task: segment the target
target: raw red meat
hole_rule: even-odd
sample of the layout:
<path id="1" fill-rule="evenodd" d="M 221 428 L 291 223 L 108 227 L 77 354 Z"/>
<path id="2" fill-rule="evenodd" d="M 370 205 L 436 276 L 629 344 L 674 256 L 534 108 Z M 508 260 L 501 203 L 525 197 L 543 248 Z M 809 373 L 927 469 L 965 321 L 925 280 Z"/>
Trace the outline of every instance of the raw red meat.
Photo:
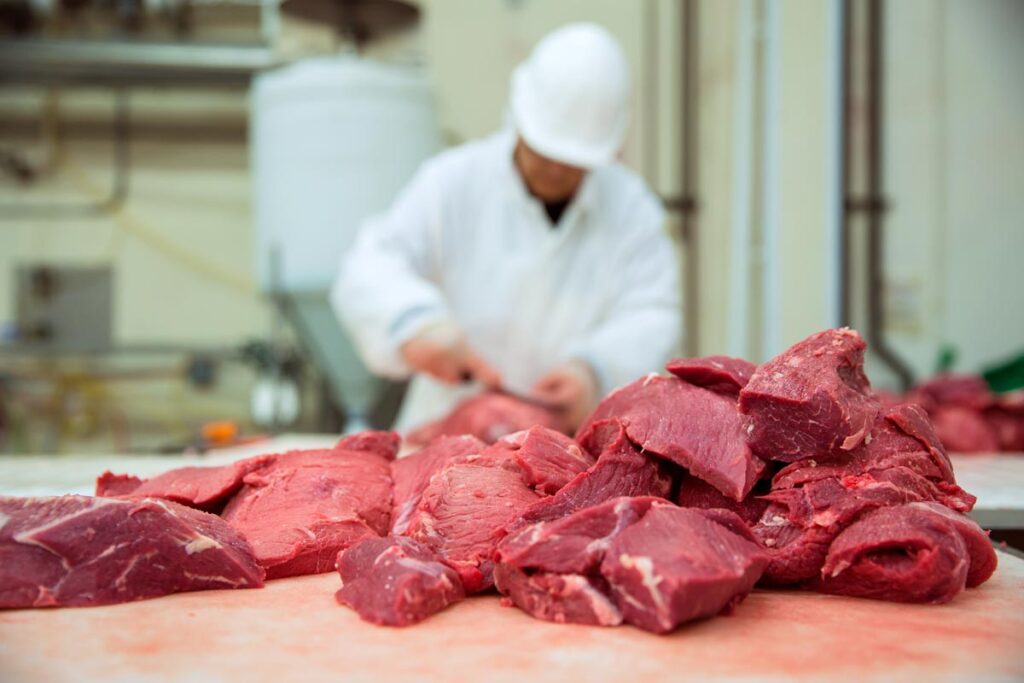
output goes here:
<path id="1" fill-rule="evenodd" d="M 675 377 L 650 375 L 609 394 L 580 428 L 576 438 L 584 445 L 596 422 L 615 417 L 623 423 L 628 438 L 642 449 L 683 466 L 692 474 L 710 483 L 726 495 L 738 501 L 744 499 L 764 469 L 764 462 L 752 454 L 746 442 L 741 419 L 734 400 L 709 390 L 694 386 Z"/>
<path id="2" fill-rule="evenodd" d="M 966 588 L 973 588 L 987 581 L 995 571 L 998 562 L 996 554 L 987 532 L 980 527 L 974 520 L 962 513 L 956 512 L 941 504 L 930 502 L 910 503 L 910 506 L 927 510 L 943 517 L 949 521 L 957 531 L 965 542 L 970 560 L 966 581 Z"/>
<path id="3" fill-rule="evenodd" d="M 973 408 L 954 405 L 943 405 L 934 410 L 932 418 L 936 432 L 944 445 L 950 451 L 960 453 L 993 453 L 999 451 L 999 441 L 996 433 L 982 413 Z"/>
<path id="4" fill-rule="evenodd" d="M 393 626 L 406 626 L 416 623 L 463 599 L 465 595 L 457 573 L 439 560 L 430 550 L 410 538 L 390 536 L 386 538 L 368 537 L 338 554 L 337 566 L 342 582 L 342 587 L 335 596 L 339 602 L 352 608 L 365 620 L 374 623 Z"/>
<path id="5" fill-rule="evenodd" d="M 393 481 L 393 494 L 391 532 L 397 534 L 404 533 L 408 526 L 412 514 L 432 476 L 461 456 L 482 452 L 486 447 L 485 443 L 470 434 L 460 436 L 443 436 L 436 439 L 418 451 L 391 463 L 391 474 Z"/>
<path id="6" fill-rule="evenodd" d="M 593 456 L 583 450 L 578 443 L 564 434 L 542 426 L 536 426 L 501 438 L 484 453 L 506 453 L 522 471 L 525 483 L 535 489 L 538 493 L 550 495 L 556 493 L 574 477 L 595 463 Z"/>
<path id="7" fill-rule="evenodd" d="M 665 505 L 652 507 L 642 519 L 619 533 L 613 538 L 601 566 L 601 575 L 610 583 L 612 595 L 626 622 L 656 633 L 665 633 L 690 620 L 713 616 L 733 608 L 751 591 L 769 561 L 762 548 L 745 536 L 736 533 L 731 529 L 745 526 L 735 515 L 731 528 L 708 516 L 707 511 Z M 725 511 L 715 511 L 723 515 L 733 515 Z"/>
<path id="8" fill-rule="evenodd" d="M 562 428 L 562 419 L 558 413 L 517 399 L 507 394 L 490 392 L 477 395 L 460 402 L 446 417 L 413 430 L 406 437 L 408 442 L 415 445 L 424 445 L 442 435 L 452 435 L 471 434 L 488 443 L 492 443 L 504 436 L 538 425 L 558 429 Z"/>
<path id="9" fill-rule="evenodd" d="M 116 475 L 107 471 L 96 480 L 96 496 L 111 496 L 152 497 L 161 498 L 206 511 L 213 512 L 221 510 L 229 499 L 241 489 L 245 475 L 266 464 L 275 456 L 259 456 L 223 466 L 207 467 L 192 466 L 174 469 L 143 481 L 127 475 Z M 134 487 L 129 484 L 133 481 L 138 482 Z"/>
<path id="10" fill-rule="evenodd" d="M 786 466 L 775 475 L 772 485 L 774 489 L 791 488 L 816 480 L 875 472 L 893 467 L 905 467 L 934 482 L 955 483 L 951 463 L 922 409 L 915 405 L 903 404 L 890 409 L 876 423 L 869 440 L 851 452 L 831 454 L 823 458 L 807 459 Z"/>
<path id="11" fill-rule="evenodd" d="M 948 405 L 954 405 L 979 409 L 985 408 L 992 403 L 994 396 L 983 378 L 975 375 L 961 374 L 940 374 L 914 388 L 914 394 L 922 401 L 926 408 Z"/>
<path id="12" fill-rule="evenodd" d="M 627 527 L 640 519 L 655 505 L 670 505 L 666 500 L 645 496 L 641 497 L 617 497 L 596 505 L 584 508 L 560 519 L 532 524 L 507 537 L 497 546 L 495 561 L 520 569 L 539 570 L 564 574 L 585 574 L 593 572 L 600 564 L 613 537 Z"/>
<path id="13" fill-rule="evenodd" d="M 753 587 L 768 559 L 741 518 L 726 510 L 683 510 L 662 499 L 621 497 L 578 511 L 563 519 L 531 525 L 502 541 L 496 552 L 496 586 L 521 608 L 536 617 L 556 621 L 614 626 L 624 620 L 647 630 L 664 633 L 691 619 L 712 616 L 736 604 Z"/>
<path id="14" fill-rule="evenodd" d="M 616 420 L 595 423 L 585 444 L 590 451 L 600 453 L 595 464 L 575 477 L 554 495 L 543 499 L 531 506 L 507 527 L 510 532 L 528 524 L 559 519 L 579 510 L 622 496 L 654 496 L 663 498 L 669 495 L 672 480 L 664 465 L 641 453 L 627 437 L 623 425 Z"/>
<path id="15" fill-rule="evenodd" d="M 987 409 L 984 414 L 997 439 L 1000 450 L 1008 452 L 1024 452 L 1024 391 L 1019 391 L 1000 396 L 994 405 Z"/>
<path id="16" fill-rule="evenodd" d="M 757 368 L 755 364 L 743 359 L 726 356 L 706 356 L 708 357 L 676 359 L 669 362 L 665 367 L 670 373 L 691 384 L 707 388 L 718 393 L 736 397 L 740 391 L 748 382 Z"/>
<path id="17" fill-rule="evenodd" d="M 837 536 L 829 550 L 817 588 L 824 592 L 902 602 L 947 603 L 966 586 L 971 559 L 967 545 L 954 524 L 943 514 L 922 505 L 904 505 L 884 508 L 868 513 Z"/>
<path id="18" fill-rule="evenodd" d="M 750 446 L 760 457 L 788 462 L 811 457 L 819 457 L 838 450 L 850 451 L 860 445 L 868 435 L 880 408 L 880 402 L 871 394 L 869 382 L 863 371 L 864 340 L 854 331 L 845 328 L 820 332 L 798 343 L 758 368 L 748 384 L 740 393 L 740 411 L 749 417 L 746 428 Z"/>
<path id="19" fill-rule="evenodd" d="M 759 496 L 749 495 L 742 501 L 736 501 L 726 496 L 709 484 L 695 477 L 688 475 L 683 479 L 675 502 L 681 507 L 707 509 L 725 509 L 734 512 L 747 523 L 753 525 L 761 518 L 769 503 Z"/>
<path id="20" fill-rule="evenodd" d="M 499 591 L 510 599 L 512 603 L 535 618 L 558 623 L 570 623 L 603 626 L 615 626 L 622 623 L 622 613 L 601 587 L 601 577 L 543 572 L 527 573 L 510 565 L 499 564 L 495 568 L 495 584 Z"/>
<path id="21" fill-rule="evenodd" d="M 99 497 L 115 497 L 128 495 L 140 486 L 144 481 L 140 478 L 132 475 L 124 474 L 116 474 L 108 470 L 97 478 L 95 488 L 95 495 Z"/>
<path id="22" fill-rule="evenodd" d="M 903 465 L 856 474 L 811 480 L 796 488 L 775 488 L 764 498 L 772 503 L 752 529 L 768 550 L 772 561 L 763 574 L 768 582 L 780 584 L 798 583 L 813 578 L 820 570 L 829 547 L 835 537 L 861 515 L 876 508 L 922 501 L 937 501 L 967 512 L 975 500 L 954 485 L 943 482 L 936 484 Z"/>
<path id="23" fill-rule="evenodd" d="M 493 551 L 506 526 L 539 498 L 523 481 L 519 473 L 498 467 L 479 466 L 468 464 L 454 464 L 434 474 L 412 514 L 405 534 L 422 543 L 458 572 L 467 594 L 479 592 L 493 586 Z"/>
<path id="24" fill-rule="evenodd" d="M 246 541 L 218 517 L 159 499 L 125 500 L 76 496 L 46 498 L 0 497 L 0 608 L 101 605 L 145 599 L 178 592 L 230 588 L 255 588 L 263 585 L 263 572 Z"/>
<path id="25" fill-rule="evenodd" d="M 374 431 L 370 430 L 345 436 L 335 445 L 334 450 L 362 451 L 375 454 L 387 460 L 394 460 L 400 448 L 401 438 L 398 433 L 387 431 Z"/>
<path id="26" fill-rule="evenodd" d="M 388 460 L 369 452 L 337 450 L 311 450 L 277 456 L 244 477 L 244 486 L 224 509 L 223 518 L 249 540 L 261 564 L 266 568 L 268 579 L 333 570 L 338 552 L 364 537 L 386 535 L 390 525 L 391 497 L 391 480 Z"/>

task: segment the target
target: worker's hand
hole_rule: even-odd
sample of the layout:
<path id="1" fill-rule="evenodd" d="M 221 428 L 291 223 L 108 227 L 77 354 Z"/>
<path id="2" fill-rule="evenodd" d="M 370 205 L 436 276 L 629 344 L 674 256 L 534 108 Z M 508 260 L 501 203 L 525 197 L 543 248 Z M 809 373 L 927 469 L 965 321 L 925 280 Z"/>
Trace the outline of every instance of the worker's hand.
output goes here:
<path id="1" fill-rule="evenodd" d="M 481 357 L 469 347 L 462 332 L 454 324 L 445 322 L 429 326 L 401 346 L 401 354 L 406 363 L 415 371 L 430 375 L 441 381 L 451 384 L 475 380 L 489 387 L 498 387 L 501 383 L 501 375 Z"/>
<path id="2" fill-rule="evenodd" d="M 575 429 L 595 406 L 599 398 L 597 378 L 591 366 L 584 361 L 574 360 L 546 374 L 537 381 L 532 390 L 533 395 L 562 409 L 562 416 L 568 429 Z"/>

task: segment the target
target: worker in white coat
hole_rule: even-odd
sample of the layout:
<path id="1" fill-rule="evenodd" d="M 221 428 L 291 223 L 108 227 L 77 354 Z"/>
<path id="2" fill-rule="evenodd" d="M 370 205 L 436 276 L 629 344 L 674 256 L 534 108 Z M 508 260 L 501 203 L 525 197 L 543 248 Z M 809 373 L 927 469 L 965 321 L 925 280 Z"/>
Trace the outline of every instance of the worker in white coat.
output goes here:
<path id="1" fill-rule="evenodd" d="M 572 24 L 547 35 L 514 73 L 510 91 L 511 128 L 447 151 L 424 163 L 387 212 L 366 222 L 346 256 L 331 299 L 366 364 L 374 372 L 393 378 L 413 377 L 395 428 L 403 430 L 447 414 L 457 401 L 484 385 L 530 395 L 561 407 L 569 426 L 577 424 L 605 393 L 644 374 L 659 370 L 677 346 L 682 325 L 677 260 L 665 231 L 662 205 L 640 177 L 615 161 L 626 135 L 629 103 L 628 66 L 618 42 L 604 29 L 593 24 Z"/>

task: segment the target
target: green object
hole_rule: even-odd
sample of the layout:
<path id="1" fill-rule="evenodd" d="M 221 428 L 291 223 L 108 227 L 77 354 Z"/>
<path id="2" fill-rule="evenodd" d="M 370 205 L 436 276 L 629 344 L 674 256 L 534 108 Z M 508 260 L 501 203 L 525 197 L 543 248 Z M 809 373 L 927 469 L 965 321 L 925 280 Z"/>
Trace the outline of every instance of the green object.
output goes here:
<path id="1" fill-rule="evenodd" d="M 981 374 L 992 390 L 1001 393 L 1024 388 L 1024 352 L 1010 360 L 983 370 Z"/>
<path id="2" fill-rule="evenodd" d="M 955 365 L 957 357 L 957 348 L 951 344 L 947 343 L 940 346 L 936 369 L 936 374 L 941 374 L 951 372 Z"/>

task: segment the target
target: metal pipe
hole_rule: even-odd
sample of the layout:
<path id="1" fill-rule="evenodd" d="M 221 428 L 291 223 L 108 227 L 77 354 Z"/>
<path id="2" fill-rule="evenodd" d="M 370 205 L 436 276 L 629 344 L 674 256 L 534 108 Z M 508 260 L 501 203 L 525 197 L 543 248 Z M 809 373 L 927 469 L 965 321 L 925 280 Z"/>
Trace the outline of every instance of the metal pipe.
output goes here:
<path id="1" fill-rule="evenodd" d="M 847 327 L 852 325 L 851 283 L 851 259 L 852 243 L 850 231 L 850 202 L 849 198 L 852 168 L 850 111 L 852 104 L 852 35 L 853 13 L 851 0 L 841 0 L 842 8 L 841 85 L 842 97 L 840 111 L 841 151 L 839 187 L 844 196 L 840 229 L 839 282 L 839 312 L 840 324 Z"/>
<path id="2" fill-rule="evenodd" d="M 696 97 L 698 52 L 696 23 L 698 16 L 696 0 L 685 0 L 682 6 L 683 41 L 681 135 L 683 149 L 681 175 L 681 232 L 686 249 L 685 254 L 685 281 L 684 298 L 685 334 L 685 353 L 691 357 L 699 354 L 699 239 L 696 213 L 699 206 L 695 197 L 697 178 L 697 116 Z"/>
<path id="3" fill-rule="evenodd" d="M 125 89 L 117 89 L 115 96 L 115 109 L 112 125 L 114 168 L 115 173 L 111 190 L 107 197 L 97 202 L 78 204 L 64 204 L 22 203 L 0 206 L 0 219 L 15 220 L 36 219 L 93 218 L 101 217 L 119 208 L 128 196 L 130 169 L 130 112 L 129 95 Z"/>
<path id="4" fill-rule="evenodd" d="M 1 39 L 0 44 L 0 83 L 111 86 L 125 86 L 185 85 L 247 88 L 254 74 L 281 64 L 272 49 L 264 46 L 237 46 L 212 44 L 66 40 L 62 39 Z"/>
<path id="5" fill-rule="evenodd" d="M 914 380 L 913 372 L 889 345 L 884 333 L 884 239 L 883 224 L 886 208 L 883 193 L 883 93 L 884 23 L 882 0 L 869 0 L 868 9 L 868 130 L 867 140 L 868 248 L 868 264 L 869 268 L 867 337 L 873 351 L 899 377 L 903 390 L 909 389 Z"/>

